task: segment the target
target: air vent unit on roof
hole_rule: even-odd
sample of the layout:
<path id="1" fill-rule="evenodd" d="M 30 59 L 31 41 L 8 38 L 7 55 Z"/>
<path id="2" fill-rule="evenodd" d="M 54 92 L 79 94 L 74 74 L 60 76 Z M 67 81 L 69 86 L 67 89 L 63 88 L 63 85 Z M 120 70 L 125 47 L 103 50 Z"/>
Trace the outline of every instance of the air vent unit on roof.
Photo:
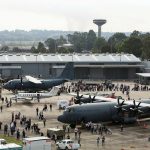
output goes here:
<path id="1" fill-rule="evenodd" d="M 55 54 L 50 55 L 53 56 L 55 56 Z"/>
<path id="2" fill-rule="evenodd" d="M 9 54 L 8 56 L 14 56 L 10 54 Z"/>
<path id="3" fill-rule="evenodd" d="M 20 56 L 20 54 L 15 55 L 18 56 Z"/>

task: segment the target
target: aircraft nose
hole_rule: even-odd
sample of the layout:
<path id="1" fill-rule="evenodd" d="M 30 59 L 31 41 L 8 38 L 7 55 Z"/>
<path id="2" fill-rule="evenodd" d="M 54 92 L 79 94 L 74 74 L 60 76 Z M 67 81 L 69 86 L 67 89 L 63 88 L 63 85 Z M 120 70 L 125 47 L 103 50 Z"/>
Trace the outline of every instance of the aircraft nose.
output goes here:
<path id="1" fill-rule="evenodd" d="M 59 115 L 61 116 L 58 116 L 57 120 L 60 122 L 65 123 L 65 117 L 63 115 Z"/>
<path id="2" fill-rule="evenodd" d="M 6 83 L 1 86 L 5 89 L 7 89 L 7 83 Z"/>

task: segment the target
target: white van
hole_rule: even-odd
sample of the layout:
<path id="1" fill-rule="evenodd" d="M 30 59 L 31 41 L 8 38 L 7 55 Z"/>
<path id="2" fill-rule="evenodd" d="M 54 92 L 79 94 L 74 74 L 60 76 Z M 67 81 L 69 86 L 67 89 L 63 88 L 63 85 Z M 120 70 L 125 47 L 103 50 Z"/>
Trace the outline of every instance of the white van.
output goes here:
<path id="1" fill-rule="evenodd" d="M 24 138 L 23 141 L 23 150 L 51 150 L 51 141 L 48 137 L 44 137 L 40 136 L 42 137 L 36 137 Z"/>
<path id="2" fill-rule="evenodd" d="M 57 102 L 57 106 L 59 110 L 60 108 L 63 109 L 64 109 L 69 106 L 69 101 L 67 100 L 60 100 Z"/>

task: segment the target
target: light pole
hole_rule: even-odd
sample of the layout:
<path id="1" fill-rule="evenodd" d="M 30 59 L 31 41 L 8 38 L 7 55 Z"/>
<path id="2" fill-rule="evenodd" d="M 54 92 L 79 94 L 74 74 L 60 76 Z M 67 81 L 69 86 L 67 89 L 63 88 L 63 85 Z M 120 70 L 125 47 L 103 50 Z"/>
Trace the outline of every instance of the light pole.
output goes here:
<path id="1" fill-rule="evenodd" d="M 37 73 L 39 76 L 39 65 L 37 59 L 38 59 L 38 55 L 35 55 L 35 59 L 36 63 L 35 62 L 37 69 Z"/>

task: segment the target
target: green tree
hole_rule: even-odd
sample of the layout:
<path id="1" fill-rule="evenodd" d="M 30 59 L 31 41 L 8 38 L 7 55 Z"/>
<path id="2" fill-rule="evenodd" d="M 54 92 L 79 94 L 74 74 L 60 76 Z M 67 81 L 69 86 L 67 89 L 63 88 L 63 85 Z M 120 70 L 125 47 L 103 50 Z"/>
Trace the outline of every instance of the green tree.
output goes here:
<path id="1" fill-rule="evenodd" d="M 105 50 L 104 48 L 107 44 L 107 43 L 105 39 L 103 38 L 97 38 L 95 41 L 94 48 L 92 52 L 101 53 L 103 52 L 104 54 Z"/>
<path id="2" fill-rule="evenodd" d="M 121 50 L 117 48 L 121 47 L 120 46 L 120 44 L 128 37 L 123 33 L 118 33 L 120 32 L 116 33 L 108 39 L 108 43 L 111 50 L 111 52 L 118 52 Z"/>
<path id="3" fill-rule="evenodd" d="M 80 52 L 84 50 L 86 50 L 87 45 L 86 47 L 87 42 L 86 44 L 87 38 L 87 33 L 86 32 L 82 33 L 78 32 L 74 32 L 74 34 L 72 35 L 68 35 L 68 39 L 71 44 L 73 44 L 73 48 L 74 52 Z"/>
<path id="4" fill-rule="evenodd" d="M 46 44 L 48 48 L 50 53 L 55 53 L 56 51 L 57 46 L 56 42 L 53 38 L 49 38 L 45 41 L 45 45 Z"/>
<path id="5" fill-rule="evenodd" d="M 142 41 L 143 43 L 142 54 L 142 58 L 145 59 L 150 59 L 150 35 L 148 36 L 149 35 L 145 35 L 145 39 L 144 37 Z"/>
<path id="6" fill-rule="evenodd" d="M 32 46 L 31 48 L 31 52 L 34 53 L 38 53 L 38 50 L 34 47 L 36 46 Z"/>
<path id="7" fill-rule="evenodd" d="M 37 51 L 40 53 L 46 53 L 46 49 L 43 43 L 41 42 L 38 43 Z"/>
<path id="8" fill-rule="evenodd" d="M 60 38 L 56 40 L 57 45 L 62 45 L 67 43 L 67 40 L 62 36 L 60 36 Z"/>
<path id="9" fill-rule="evenodd" d="M 132 37 L 127 38 L 122 44 L 121 51 L 125 52 L 126 53 L 131 53 L 138 57 L 140 57 L 142 53 L 142 47 L 143 45 L 141 39 L 136 37 L 130 36 Z"/>
<path id="10" fill-rule="evenodd" d="M 90 51 L 93 49 L 96 39 L 97 39 L 96 34 L 93 30 L 90 30 L 87 35 L 87 40 L 85 41 L 86 43 L 86 48 L 89 52 Z M 85 38 L 86 40 L 86 35 Z"/>
<path id="11" fill-rule="evenodd" d="M 2 46 L 0 50 L 3 51 L 7 52 L 8 50 L 9 52 L 9 47 L 7 46 Z"/>
<path id="12" fill-rule="evenodd" d="M 139 31 L 135 30 L 130 34 L 130 37 L 139 37 L 141 34 Z"/>
<path id="13" fill-rule="evenodd" d="M 13 50 L 11 51 L 16 52 L 21 52 L 21 50 L 17 47 L 13 47 Z"/>

